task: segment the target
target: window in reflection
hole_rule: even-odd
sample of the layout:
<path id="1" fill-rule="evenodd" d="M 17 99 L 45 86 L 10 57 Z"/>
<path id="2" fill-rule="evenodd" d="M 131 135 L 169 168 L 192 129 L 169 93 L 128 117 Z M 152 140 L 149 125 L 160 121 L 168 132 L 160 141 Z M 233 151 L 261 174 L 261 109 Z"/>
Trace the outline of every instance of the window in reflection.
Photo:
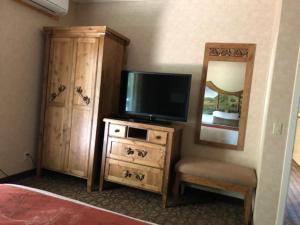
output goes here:
<path id="1" fill-rule="evenodd" d="M 220 125 L 238 128 L 239 126 L 239 122 L 241 106 L 242 98 L 242 91 L 235 94 L 236 95 L 230 94 L 223 94 L 215 90 L 211 84 L 207 84 L 205 90 L 204 101 L 202 115 L 202 124 L 205 125 Z M 208 87 L 211 86 L 212 88 Z"/>

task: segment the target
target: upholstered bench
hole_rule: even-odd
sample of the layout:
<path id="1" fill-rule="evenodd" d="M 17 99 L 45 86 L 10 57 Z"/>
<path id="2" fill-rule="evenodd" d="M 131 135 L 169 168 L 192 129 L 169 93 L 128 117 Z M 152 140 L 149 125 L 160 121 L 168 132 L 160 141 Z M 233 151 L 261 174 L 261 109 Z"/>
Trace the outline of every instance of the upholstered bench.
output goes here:
<path id="1" fill-rule="evenodd" d="M 255 170 L 247 167 L 231 164 L 223 162 L 210 160 L 201 158 L 182 158 L 176 165 L 176 177 L 175 184 L 173 188 L 174 198 L 175 205 L 176 205 L 180 188 L 181 182 L 189 183 L 217 189 L 222 190 L 233 192 L 241 193 L 244 197 L 245 220 L 245 224 L 248 225 L 252 222 L 252 200 L 253 192 L 255 191 L 257 182 Z"/>

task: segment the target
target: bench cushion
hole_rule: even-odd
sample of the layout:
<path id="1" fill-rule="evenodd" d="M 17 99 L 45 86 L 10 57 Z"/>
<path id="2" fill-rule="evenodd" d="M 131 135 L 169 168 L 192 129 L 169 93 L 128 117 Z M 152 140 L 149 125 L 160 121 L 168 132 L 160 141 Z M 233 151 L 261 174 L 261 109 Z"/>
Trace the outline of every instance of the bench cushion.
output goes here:
<path id="1" fill-rule="evenodd" d="M 214 180 L 218 180 L 235 184 L 249 186 L 255 188 L 257 182 L 255 170 L 251 168 L 223 162 L 211 160 L 200 158 L 182 158 L 176 165 L 176 171 L 181 173 L 200 177 L 209 178 Z"/>

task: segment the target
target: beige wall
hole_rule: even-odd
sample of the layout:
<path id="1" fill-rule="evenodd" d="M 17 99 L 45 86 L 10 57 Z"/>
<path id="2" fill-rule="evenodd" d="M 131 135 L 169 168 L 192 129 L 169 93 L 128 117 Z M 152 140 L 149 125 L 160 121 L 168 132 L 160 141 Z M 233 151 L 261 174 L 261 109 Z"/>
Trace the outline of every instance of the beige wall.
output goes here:
<path id="1" fill-rule="evenodd" d="M 36 152 L 40 104 L 43 50 L 43 44 L 42 27 L 51 25 L 70 24 L 73 20 L 73 15 L 72 10 L 75 6 L 71 5 L 71 13 L 63 19 L 56 21 L 17 2 L 12 0 L 0 0 L 0 7 L 0 78 L 1 82 L 0 95 L 0 168 L 10 175 L 28 170 L 34 168 L 30 160 L 24 160 L 24 153 L 28 152 L 35 156 Z M 0 173 L 0 178 L 4 175 Z"/>
<path id="2" fill-rule="evenodd" d="M 272 28 L 275 15 L 274 1 L 264 0 L 242 1 L 231 0 L 225 1 L 205 1 L 193 0 L 189 1 L 183 0 L 169 1 L 157 0 L 155 1 L 129 2 L 116 2 L 97 4 L 82 4 L 77 13 L 77 23 L 81 25 L 107 25 L 129 37 L 132 41 L 129 47 L 127 68 L 135 70 L 158 71 L 185 73 L 192 73 L 193 75 L 189 117 L 184 136 L 182 154 L 187 155 L 196 155 L 228 161 L 253 167 L 257 167 L 258 147 L 260 142 L 262 118 L 264 106 L 269 65 L 272 42 Z M 195 145 L 193 143 L 197 104 L 205 42 L 228 42 L 257 43 L 257 49 L 254 70 L 245 147 L 245 151 L 241 152 L 229 150 L 222 150 L 205 146 Z"/>
<path id="3" fill-rule="evenodd" d="M 276 220 L 281 181 L 282 181 L 283 165 L 284 161 L 287 137 L 287 127 L 291 110 L 292 94 L 296 71 L 296 67 L 300 40 L 300 2 L 292 0 L 283 0 L 280 27 L 273 74 L 273 78 L 270 93 L 270 100 L 266 123 L 265 137 L 262 150 L 261 171 L 260 181 L 258 186 L 254 221 L 256 225 L 274 225 Z M 272 135 L 272 127 L 274 122 L 282 123 L 284 128 L 282 136 L 276 136 Z"/>
<path id="4" fill-rule="evenodd" d="M 207 76 L 206 80 L 208 81 L 212 81 L 217 87 L 229 92 L 234 92 L 243 91 L 244 87 L 245 75 L 247 63 L 245 62 L 237 62 L 215 61 L 209 61 L 208 63 Z"/>

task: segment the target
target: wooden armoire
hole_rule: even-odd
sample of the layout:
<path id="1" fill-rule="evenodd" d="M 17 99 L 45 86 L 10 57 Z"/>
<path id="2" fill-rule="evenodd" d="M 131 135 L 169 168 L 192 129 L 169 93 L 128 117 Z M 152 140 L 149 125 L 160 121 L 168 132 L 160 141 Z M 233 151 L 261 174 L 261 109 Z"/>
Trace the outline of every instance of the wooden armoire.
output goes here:
<path id="1" fill-rule="evenodd" d="M 104 125 L 102 119 L 118 113 L 119 101 L 119 95 L 121 72 L 124 61 L 125 48 L 129 43 L 129 39 L 105 26 L 90 26 L 88 27 L 48 27 L 44 28 L 46 35 L 45 66 L 43 88 L 43 97 L 41 111 L 41 119 L 38 156 L 37 174 L 40 175 L 42 168 L 87 179 L 87 190 L 92 191 L 97 166 L 100 161 L 98 152 L 102 149 L 103 129 Z"/>

